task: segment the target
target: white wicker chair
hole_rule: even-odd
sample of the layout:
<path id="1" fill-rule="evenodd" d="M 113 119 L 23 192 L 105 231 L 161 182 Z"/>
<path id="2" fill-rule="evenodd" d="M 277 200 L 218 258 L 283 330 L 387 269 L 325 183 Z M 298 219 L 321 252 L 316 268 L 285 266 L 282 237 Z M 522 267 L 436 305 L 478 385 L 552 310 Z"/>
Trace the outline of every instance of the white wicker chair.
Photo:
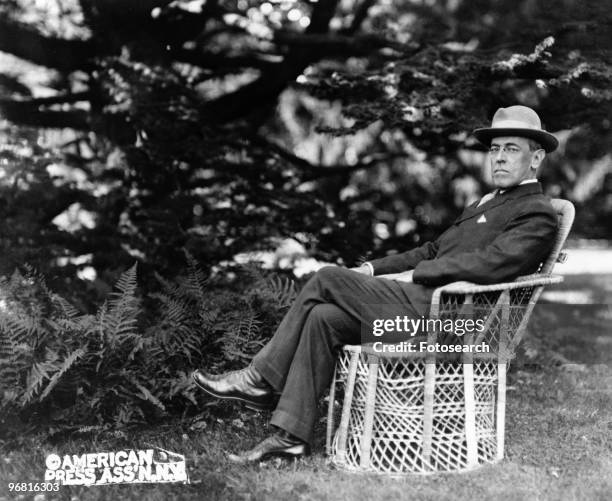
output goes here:
<path id="1" fill-rule="evenodd" d="M 550 275 L 555 263 L 565 261 L 565 255 L 561 251 L 574 219 L 574 206 L 568 201 L 553 198 L 552 203 L 559 216 L 559 225 L 553 250 L 536 274 L 520 277 L 512 282 L 489 285 L 479 285 L 467 282 L 456 282 L 437 288 L 433 294 L 430 313 L 431 319 L 455 319 L 461 314 L 484 320 L 485 327 L 476 334 L 464 336 L 465 343 L 485 342 L 492 349 L 486 354 L 461 353 L 459 361 L 442 360 L 434 353 L 382 354 L 367 346 L 345 346 L 339 356 L 330 390 L 327 429 L 326 449 L 335 464 L 347 470 L 399 474 L 468 471 L 484 464 L 499 462 L 504 456 L 504 439 L 507 365 L 523 335 L 531 313 L 545 285 L 561 282 L 561 277 Z M 344 396 L 339 426 L 335 432 L 334 413 L 337 385 L 344 388 Z M 445 334 L 427 332 L 427 343 L 444 342 Z"/>

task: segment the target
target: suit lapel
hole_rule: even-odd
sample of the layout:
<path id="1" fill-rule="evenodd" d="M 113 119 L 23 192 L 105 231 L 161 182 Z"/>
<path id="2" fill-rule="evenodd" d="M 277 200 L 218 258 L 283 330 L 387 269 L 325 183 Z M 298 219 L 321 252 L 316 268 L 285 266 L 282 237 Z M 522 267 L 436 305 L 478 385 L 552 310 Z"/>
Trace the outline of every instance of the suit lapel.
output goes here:
<path id="1" fill-rule="evenodd" d="M 542 189 L 540 183 L 529 183 L 511 188 L 496 196 L 482 205 L 478 206 L 478 202 L 476 202 L 467 208 L 455 222 L 456 224 L 479 215 L 491 209 L 501 205 L 509 201 L 523 196 L 542 193 Z"/>

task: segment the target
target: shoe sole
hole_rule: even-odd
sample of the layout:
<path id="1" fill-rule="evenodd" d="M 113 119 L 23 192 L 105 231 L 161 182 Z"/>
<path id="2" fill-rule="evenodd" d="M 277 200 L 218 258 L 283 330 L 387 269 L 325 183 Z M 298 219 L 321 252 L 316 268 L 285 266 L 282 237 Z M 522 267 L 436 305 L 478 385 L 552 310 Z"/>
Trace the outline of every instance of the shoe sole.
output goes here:
<path id="1" fill-rule="evenodd" d="M 231 396 L 219 394 L 201 385 L 197 380 L 193 374 L 192 378 L 197 386 L 203 391 L 209 395 L 219 399 L 236 401 L 242 404 L 249 409 L 259 412 L 264 411 L 272 410 L 276 406 L 272 403 L 268 404 L 262 404 L 236 396 Z"/>
<path id="2" fill-rule="evenodd" d="M 264 460 L 269 459 L 275 457 L 279 457 L 289 459 L 294 459 L 299 457 L 303 457 L 309 455 L 309 451 L 301 445 L 297 445 L 283 451 L 275 452 L 270 452 L 262 456 L 259 460 Z"/>
<path id="3" fill-rule="evenodd" d="M 238 455 L 231 454 L 227 457 L 231 462 L 244 464 L 255 463 L 268 460 L 274 458 L 279 458 L 288 460 L 291 459 L 296 459 L 310 455 L 310 449 L 301 445 L 296 445 L 294 446 L 282 451 L 272 451 L 264 454 L 260 457 L 252 459 L 245 458 Z"/>

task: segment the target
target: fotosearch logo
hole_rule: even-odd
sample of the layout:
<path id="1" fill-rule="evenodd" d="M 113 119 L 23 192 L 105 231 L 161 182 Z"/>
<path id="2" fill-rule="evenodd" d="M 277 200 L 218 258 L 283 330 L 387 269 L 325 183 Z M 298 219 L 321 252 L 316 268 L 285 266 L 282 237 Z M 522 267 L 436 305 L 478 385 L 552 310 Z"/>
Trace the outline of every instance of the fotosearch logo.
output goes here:
<path id="1" fill-rule="evenodd" d="M 171 483 L 176 482 L 189 483 L 184 456 L 159 448 L 142 450 L 122 450 L 115 452 L 100 452 L 77 455 L 63 455 L 51 454 L 46 457 L 46 464 L 45 481 L 56 482 L 63 485 L 94 485 L 148 483 Z"/>

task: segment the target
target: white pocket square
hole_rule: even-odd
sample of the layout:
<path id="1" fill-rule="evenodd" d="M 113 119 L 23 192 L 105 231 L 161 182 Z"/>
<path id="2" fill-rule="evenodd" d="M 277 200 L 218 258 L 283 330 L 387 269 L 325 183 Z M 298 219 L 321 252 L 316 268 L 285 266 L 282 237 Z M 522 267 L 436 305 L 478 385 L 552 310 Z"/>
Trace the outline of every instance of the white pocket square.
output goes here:
<path id="1" fill-rule="evenodd" d="M 477 221 L 477 223 L 486 223 L 487 221 L 485 216 L 484 214 L 480 216 L 480 217 Z"/>

